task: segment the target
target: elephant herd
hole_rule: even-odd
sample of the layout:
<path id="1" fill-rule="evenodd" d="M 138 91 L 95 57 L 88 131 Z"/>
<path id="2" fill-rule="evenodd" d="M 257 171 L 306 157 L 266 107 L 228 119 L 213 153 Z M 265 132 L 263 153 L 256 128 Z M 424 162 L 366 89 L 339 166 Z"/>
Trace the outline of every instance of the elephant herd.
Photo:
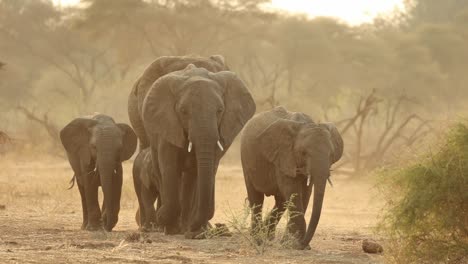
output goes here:
<path id="1" fill-rule="evenodd" d="M 295 239 L 298 248 L 303 249 L 308 247 L 319 221 L 326 184 L 330 173 L 330 166 L 341 158 L 343 151 L 343 141 L 336 127 L 330 123 L 315 123 L 307 114 L 291 112 L 282 107 L 258 114 L 254 117 L 256 106 L 251 94 L 243 81 L 227 67 L 222 56 L 215 55 L 208 57 L 186 56 L 170 56 L 160 57 L 150 64 L 134 84 L 128 99 L 128 110 L 131 126 L 116 122 L 109 116 L 98 114 L 93 116 L 76 118 L 61 130 L 60 137 L 73 171 L 72 186 L 76 180 L 81 197 L 83 213 L 82 229 L 91 230 L 104 229 L 111 232 L 118 220 L 122 182 L 122 162 L 129 159 L 135 152 L 139 139 L 139 152 L 134 161 L 132 173 L 139 207 L 135 217 L 141 231 L 161 230 L 166 234 L 184 234 L 187 239 L 200 238 L 209 227 L 215 209 L 215 176 L 221 159 L 242 129 L 241 144 L 241 157 L 249 204 L 252 209 L 252 231 L 259 225 L 264 197 L 273 195 L 276 201 L 274 210 L 266 220 L 272 237 L 277 223 L 285 210 L 285 202 L 291 201 L 299 216 L 291 219 L 287 230 Z M 307 229 L 304 216 L 313 187 L 314 191 L 312 214 Z M 100 185 L 104 194 L 102 211 L 98 203 L 98 189 Z"/>

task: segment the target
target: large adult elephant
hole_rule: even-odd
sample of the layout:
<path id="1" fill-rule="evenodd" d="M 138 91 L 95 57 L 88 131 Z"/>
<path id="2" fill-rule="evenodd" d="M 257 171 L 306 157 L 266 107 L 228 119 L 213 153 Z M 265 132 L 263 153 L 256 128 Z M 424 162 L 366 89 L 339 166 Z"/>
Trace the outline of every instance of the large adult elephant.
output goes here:
<path id="1" fill-rule="evenodd" d="M 285 209 L 286 201 L 292 201 L 295 211 L 301 213 L 292 217 L 288 230 L 296 239 L 298 248 L 306 248 L 311 240 L 317 227 L 321 213 L 326 184 L 330 174 L 330 166 L 341 158 L 343 151 L 343 141 L 336 127 L 330 123 L 315 124 L 307 114 L 290 112 L 282 107 L 278 107 L 272 110 L 258 114 L 247 123 L 241 138 L 241 157 L 249 203 L 253 211 L 252 216 L 252 231 L 255 232 L 261 217 L 261 212 L 265 194 L 275 196 L 275 206 L 267 224 L 270 229 L 270 234 L 274 235 L 275 228 Z M 304 217 L 312 190 L 314 185 L 314 193 L 312 213 L 306 233 L 306 222 Z"/>
<path id="2" fill-rule="evenodd" d="M 115 123 L 111 117 L 99 114 L 92 117 L 77 118 L 73 120 L 60 131 L 60 138 L 68 157 L 69 162 L 74 172 L 73 181 L 76 179 L 81 197 L 83 213 L 83 220 L 82 229 L 91 230 L 97 230 L 103 228 L 108 231 L 111 231 L 118 221 L 118 215 L 120 208 L 120 202 L 122 183 L 122 162 L 130 158 L 136 150 L 137 142 L 137 138 L 133 130 L 129 125 L 121 123 Z M 104 197 L 102 215 L 98 202 L 98 186 L 102 186 Z"/>
<path id="3" fill-rule="evenodd" d="M 190 64 L 204 68 L 211 72 L 217 72 L 227 70 L 229 70 L 225 63 L 224 58 L 220 55 L 213 55 L 209 57 L 187 56 L 164 56 L 157 59 L 147 67 L 141 76 L 136 81 L 129 96 L 128 107 L 129 119 L 140 141 L 140 151 L 148 147 L 149 147 L 149 141 L 143 125 L 142 114 L 143 102 L 150 88 L 157 79 L 171 72 L 182 70 Z"/>
<path id="4" fill-rule="evenodd" d="M 255 104 L 251 95 L 244 83 L 231 71 L 222 71 L 214 73 L 204 68 L 189 64 L 185 69 L 167 74 L 156 80 L 147 93 L 143 101 L 142 114 L 143 125 L 150 144 L 154 168 L 158 170 L 161 175 L 161 198 L 162 204 L 157 213 L 157 222 L 165 227 L 165 234 L 171 234 L 181 232 L 177 218 L 181 217 L 182 226 L 187 238 L 194 238 L 214 215 L 215 176 L 220 159 L 248 120 L 252 117 L 255 111 Z"/>

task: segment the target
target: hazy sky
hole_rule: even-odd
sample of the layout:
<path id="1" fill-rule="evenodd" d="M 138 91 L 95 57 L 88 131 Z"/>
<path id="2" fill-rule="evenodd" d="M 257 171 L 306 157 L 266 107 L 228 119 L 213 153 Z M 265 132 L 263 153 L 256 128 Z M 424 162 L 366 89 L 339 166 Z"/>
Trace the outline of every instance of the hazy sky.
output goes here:
<path id="1" fill-rule="evenodd" d="M 366 22 L 371 22 L 378 14 L 392 11 L 396 8 L 403 9 L 403 0 L 272 0 L 272 6 L 292 12 L 307 13 L 310 17 L 323 16 L 329 16 L 341 19 L 351 24 L 360 24 Z"/>
<path id="2" fill-rule="evenodd" d="M 403 9 L 403 0 L 272 0 L 272 7 L 295 13 L 303 13 L 307 14 L 311 17 L 322 16 L 329 16 L 341 19 L 342 20 L 351 24 L 360 24 L 366 22 L 371 22 L 378 14 L 392 11 L 396 8 L 400 8 Z M 80 0 L 54 0 L 52 1 L 58 4 L 67 5 L 77 4 Z"/>

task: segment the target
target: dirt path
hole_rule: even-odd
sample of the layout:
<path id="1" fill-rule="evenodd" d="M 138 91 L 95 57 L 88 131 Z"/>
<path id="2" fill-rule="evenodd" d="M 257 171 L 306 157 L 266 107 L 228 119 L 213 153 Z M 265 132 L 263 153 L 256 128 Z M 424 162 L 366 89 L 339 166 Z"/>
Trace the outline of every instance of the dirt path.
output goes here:
<path id="1" fill-rule="evenodd" d="M 118 263 L 379 263 L 384 262 L 382 256 L 365 254 L 361 249 L 361 241 L 372 236 L 372 228 L 375 224 L 379 206 L 372 191 L 372 185 L 362 182 L 356 183 L 335 179 L 333 188 L 327 188 L 323 213 L 316 235 L 311 244 L 312 250 L 300 251 L 284 249 L 274 243 L 261 255 L 247 242 L 242 233 L 234 232 L 233 237 L 222 237 L 205 240 L 187 240 L 180 236 L 165 236 L 159 233 L 144 234 L 141 238 L 133 218 L 137 205 L 130 175 L 130 163 L 125 164 L 125 179 L 122 200 L 122 210 L 115 231 L 111 233 L 97 232 L 93 233 L 79 230 L 81 218 L 81 207 L 77 190 L 66 191 L 71 174 L 66 162 L 35 163 L 25 162 L 0 161 L 0 215 L 0 263 L 95 263 L 99 262 Z M 216 215 L 212 222 L 230 223 L 243 218 L 244 199 L 246 195 L 240 168 L 234 167 L 222 166 L 217 177 L 217 200 Z M 273 200 L 269 197 L 266 207 L 271 208 Z M 284 220 L 280 225 L 279 232 L 284 228 Z"/>

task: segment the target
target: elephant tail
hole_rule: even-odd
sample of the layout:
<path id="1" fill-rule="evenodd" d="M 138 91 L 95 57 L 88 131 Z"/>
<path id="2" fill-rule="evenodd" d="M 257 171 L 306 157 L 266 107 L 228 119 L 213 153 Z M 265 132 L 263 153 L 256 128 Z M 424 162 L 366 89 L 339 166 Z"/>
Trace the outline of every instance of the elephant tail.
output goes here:
<path id="1" fill-rule="evenodd" d="M 69 183 L 70 187 L 67 189 L 69 190 L 73 188 L 75 184 L 76 175 L 75 173 Z"/>

